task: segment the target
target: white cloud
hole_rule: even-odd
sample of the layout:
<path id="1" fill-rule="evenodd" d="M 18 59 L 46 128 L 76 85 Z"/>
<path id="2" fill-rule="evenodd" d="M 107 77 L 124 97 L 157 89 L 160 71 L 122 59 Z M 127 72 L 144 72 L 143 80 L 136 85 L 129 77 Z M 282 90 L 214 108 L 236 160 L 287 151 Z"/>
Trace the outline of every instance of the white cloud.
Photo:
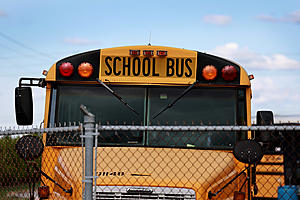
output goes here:
<path id="1" fill-rule="evenodd" d="M 85 38 L 65 38 L 64 41 L 66 43 L 74 45 L 87 45 L 94 44 L 95 42 Z"/>
<path id="2" fill-rule="evenodd" d="M 282 54 L 274 54 L 269 56 L 256 53 L 252 51 L 247 47 L 241 47 L 236 43 L 229 43 L 222 46 L 218 46 L 214 49 L 212 50 L 212 54 L 215 54 L 225 58 L 228 58 L 238 62 L 239 63 L 247 68 L 256 69 L 273 69 L 271 70 L 280 69 L 300 69 L 300 62 L 296 60 L 294 60 Z"/>
<path id="3" fill-rule="evenodd" d="M 274 76 L 263 74 L 258 74 L 258 76 L 253 80 L 251 82 L 253 94 L 252 99 L 252 111 L 253 115 L 258 110 L 272 110 L 276 114 L 282 115 L 297 114 L 299 115 L 300 111 L 299 103 L 300 101 L 300 95 L 298 91 L 297 87 L 291 87 L 291 85 L 297 85 L 297 75 L 287 76 Z"/>
<path id="4" fill-rule="evenodd" d="M 0 10 L 0 17 L 3 17 L 8 15 L 2 10 Z"/>
<path id="5" fill-rule="evenodd" d="M 280 19 L 270 15 L 268 15 L 262 14 L 264 15 L 260 15 L 256 17 L 258 19 L 262 21 L 273 22 L 277 22 L 282 21 Z"/>
<path id="6" fill-rule="evenodd" d="M 296 10 L 298 11 L 295 11 L 288 15 L 285 19 L 287 21 L 294 22 L 292 23 L 300 24 L 300 10 Z"/>
<path id="7" fill-rule="evenodd" d="M 282 54 L 264 55 L 255 52 L 246 47 L 241 47 L 236 43 L 232 42 L 215 48 L 209 53 L 230 59 L 237 62 L 247 69 L 255 73 L 255 79 L 251 81 L 253 94 L 252 103 L 252 115 L 255 115 L 257 110 L 272 110 L 276 114 L 300 114 L 300 108 L 299 104 L 300 100 L 300 93 L 298 92 L 300 85 L 299 79 L 300 67 L 300 62 L 292 59 Z"/>
<path id="8" fill-rule="evenodd" d="M 265 15 L 265 14 L 257 16 L 257 19 L 264 21 L 271 22 L 289 22 L 297 24 L 300 24 L 300 10 L 299 10 L 292 12 L 285 16 L 281 17 L 277 17 L 269 15 Z"/>
<path id="9" fill-rule="evenodd" d="M 205 21 L 203 22 L 219 25 L 224 25 L 229 24 L 232 20 L 233 19 L 229 16 L 223 15 L 206 15 L 208 16 L 204 16 L 203 20 Z"/>

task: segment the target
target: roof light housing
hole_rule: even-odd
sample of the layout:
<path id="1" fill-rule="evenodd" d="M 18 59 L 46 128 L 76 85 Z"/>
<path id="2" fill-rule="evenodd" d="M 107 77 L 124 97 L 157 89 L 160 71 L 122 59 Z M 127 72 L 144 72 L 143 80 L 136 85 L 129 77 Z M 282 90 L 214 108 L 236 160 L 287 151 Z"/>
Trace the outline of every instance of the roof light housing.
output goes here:
<path id="1" fill-rule="evenodd" d="M 214 80 L 217 76 L 217 70 L 215 66 L 211 65 L 208 65 L 204 67 L 202 71 L 202 75 L 204 79 L 209 81 Z"/>
<path id="2" fill-rule="evenodd" d="M 59 67 L 59 71 L 62 76 L 66 77 L 70 77 L 73 73 L 74 69 L 73 65 L 69 62 L 66 62 L 62 63 Z"/>
<path id="3" fill-rule="evenodd" d="M 78 68 L 78 73 L 81 77 L 85 78 L 89 78 L 93 73 L 94 70 L 92 65 L 91 64 L 87 62 L 84 62 L 80 64 Z"/>

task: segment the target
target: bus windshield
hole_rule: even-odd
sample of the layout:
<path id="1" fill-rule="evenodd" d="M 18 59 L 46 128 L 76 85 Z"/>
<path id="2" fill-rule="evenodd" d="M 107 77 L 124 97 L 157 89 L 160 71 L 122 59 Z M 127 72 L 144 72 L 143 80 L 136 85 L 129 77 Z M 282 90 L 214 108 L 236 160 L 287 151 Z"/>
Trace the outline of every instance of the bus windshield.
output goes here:
<path id="1" fill-rule="evenodd" d="M 103 125 L 168 125 L 231 125 L 244 124 L 246 119 L 245 106 L 245 93 L 244 89 L 238 88 L 211 88 L 195 87 L 182 98 L 171 108 L 161 114 L 153 120 L 153 116 L 175 99 L 187 88 L 180 86 L 109 86 L 139 113 L 139 117 L 125 106 L 101 85 L 58 85 L 56 89 L 56 106 L 51 109 L 51 113 L 56 113 L 55 118 L 53 122 L 58 123 L 83 121 L 83 117 L 79 108 L 81 104 L 85 105 L 91 113 L 95 114 L 97 122 Z M 235 142 L 236 138 L 236 133 L 226 132 L 219 133 L 213 132 L 154 132 L 132 131 L 124 131 L 112 132 L 106 131 L 101 133 L 98 139 L 100 145 L 119 146 L 129 146 L 136 145 L 141 146 L 174 147 L 216 148 L 220 147 L 225 148 L 231 148 Z M 61 138 L 58 133 L 47 136 L 47 145 L 80 145 L 81 140 L 79 136 L 71 133 L 67 136 L 61 136 Z"/>

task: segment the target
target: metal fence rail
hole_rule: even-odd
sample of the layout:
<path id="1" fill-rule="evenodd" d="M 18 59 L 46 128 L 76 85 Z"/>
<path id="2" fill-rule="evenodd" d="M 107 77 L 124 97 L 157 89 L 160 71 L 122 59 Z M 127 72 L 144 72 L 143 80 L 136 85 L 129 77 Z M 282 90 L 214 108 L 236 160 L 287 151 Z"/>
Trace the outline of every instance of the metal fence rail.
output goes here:
<path id="1" fill-rule="evenodd" d="M 99 131 L 300 131 L 300 126 L 144 126 L 124 125 L 111 125 L 113 126 L 105 125 L 99 125 L 98 128 Z"/>
<path id="2" fill-rule="evenodd" d="M 104 125 L 98 124 L 98 131 L 300 131 L 300 126 L 290 126 L 286 125 L 282 126 L 149 126 L 127 125 Z M 26 128 L 28 129 L 20 128 L 21 129 L 15 128 L 11 128 L 0 127 L 0 136 L 15 135 L 30 134 L 34 133 L 38 134 L 45 133 L 73 132 L 81 132 L 83 127 L 82 125 L 78 126 L 55 127 L 51 128 Z"/>
<path id="3" fill-rule="evenodd" d="M 65 126 L 67 127 L 62 127 L 44 128 L 18 128 L 12 127 L 14 128 L 8 127 L 10 128 L 0 127 L 0 136 L 19 135 L 27 134 L 31 134 L 36 133 L 34 134 L 50 133 L 75 132 L 81 132 L 82 130 L 82 126 Z"/>

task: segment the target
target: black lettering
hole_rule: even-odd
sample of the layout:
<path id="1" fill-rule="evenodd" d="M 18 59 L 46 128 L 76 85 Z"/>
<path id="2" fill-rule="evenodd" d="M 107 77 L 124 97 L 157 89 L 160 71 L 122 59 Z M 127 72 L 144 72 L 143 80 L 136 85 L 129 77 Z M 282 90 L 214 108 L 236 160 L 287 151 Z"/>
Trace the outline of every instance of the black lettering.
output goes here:
<path id="1" fill-rule="evenodd" d="M 123 60 L 123 75 L 126 76 L 126 68 L 128 73 L 127 72 L 127 76 L 130 76 L 130 59 L 128 56 L 128 61 L 126 65 L 126 57 L 124 57 Z"/>
<path id="2" fill-rule="evenodd" d="M 154 57 L 153 59 L 152 68 L 152 76 L 159 76 L 159 73 L 156 73 L 155 68 L 156 61 Z"/>
<path id="3" fill-rule="evenodd" d="M 134 77 L 135 76 L 139 76 L 140 72 L 140 64 L 141 66 L 140 59 L 137 57 L 136 56 L 133 60 L 133 64 L 132 69 Z M 136 70 L 136 60 L 137 62 L 137 73 Z"/>
<path id="4" fill-rule="evenodd" d="M 150 72 L 151 62 L 149 58 L 144 58 L 143 61 L 142 68 L 142 72 L 144 76 L 149 76 L 150 74 Z M 146 60 L 147 62 L 147 71 L 146 68 Z"/>
<path id="5" fill-rule="evenodd" d="M 179 65 L 179 60 L 177 57 L 176 62 L 176 73 L 177 77 L 182 77 L 183 76 L 184 66 L 184 59 L 181 59 L 180 66 Z"/>
<path id="6" fill-rule="evenodd" d="M 109 71 L 106 71 L 105 69 L 105 74 L 107 75 L 111 75 L 112 71 L 112 69 L 108 61 L 112 61 L 112 58 L 109 56 L 105 58 L 105 63 Z"/>
<path id="7" fill-rule="evenodd" d="M 119 57 L 115 57 L 113 61 L 113 71 L 114 75 L 119 76 L 121 73 L 121 71 L 116 72 L 118 71 L 116 71 L 117 65 L 117 60 L 120 61 L 121 61 L 121 58 Z"/>
<path id="8" fill-rule="evenodd" d="M 166 76 L 173 76 L 174 74 L 174 59 L 170 58 L 167 58 L 167 63 Z M 170 71 L 171 69 L 171 73 Z"/>
<path id="9" fill-rule="evenodd" d="M 185 60 L 185 67 L 188 69 L 189 73 L 185 72 L 185 76 L 187 77 L 191 77 L 192 74 L 192 70 L 189 65 L 189 62 L 192 63 L 192 60 L 189 58 Z"/>

